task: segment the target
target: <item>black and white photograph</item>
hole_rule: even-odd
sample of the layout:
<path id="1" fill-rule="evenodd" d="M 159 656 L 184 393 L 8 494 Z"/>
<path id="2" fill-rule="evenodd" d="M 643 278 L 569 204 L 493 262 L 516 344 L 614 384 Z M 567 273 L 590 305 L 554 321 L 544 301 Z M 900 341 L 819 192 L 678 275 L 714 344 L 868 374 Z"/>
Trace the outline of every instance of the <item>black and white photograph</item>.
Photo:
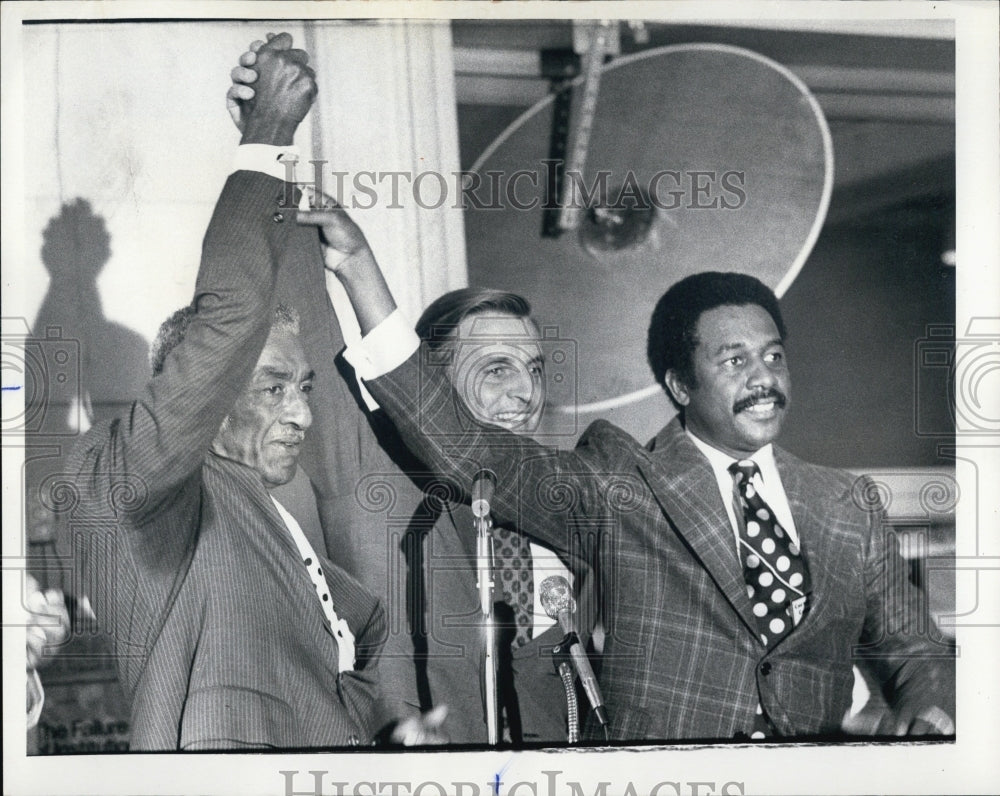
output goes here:
<path id="1" fill-rule="evenodd" d="M 4 794 L 304 794 L 700 796 L 794 793 L 993 793 L 1000 786 L 998 677 L 1000 584 L 1000 4 L 996 2 L 289 2 L 2 2 Z"/>

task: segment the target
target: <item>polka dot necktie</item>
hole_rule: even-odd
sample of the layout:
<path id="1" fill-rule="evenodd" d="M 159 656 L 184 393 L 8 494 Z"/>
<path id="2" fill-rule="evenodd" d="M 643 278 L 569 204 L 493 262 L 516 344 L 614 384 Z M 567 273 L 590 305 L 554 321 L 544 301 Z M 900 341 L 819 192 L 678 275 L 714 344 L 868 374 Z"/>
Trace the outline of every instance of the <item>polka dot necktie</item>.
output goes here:
<path id="1" fill-rule="evenodd" d="M 756 491 L 751 480 L 760 473 L 757 464 L 751 460 L 741 460 L 730 465 L 741 506 L 743 520 L 740 524 L 740 554 L 747 590 L 759 628 L 761 640 L 769 648 L 790 632 L 804 611 L 806 597 L 811 589 L 808 567 L 799 547 L 794 543 L 775 517 L 772 510 Z"/>
<path id="2" fill-rule="evenodd" d="M 801 551 L 778 521 L 769 505 L 762 499 L 751 482 L 759 472 L 758 465 L 751 460 L 739 460 L 728 468 L 733 477 L 742 513 L 742 521 L 738 522 L 740 530 L 739 548 L 746 586 L 762 643 L 769 648 L 787 635 L 803 615 L 808 594 L 811 588 L 808 568 Z M 759 703 L 756 708 L 752 738 L 761 738 L 775 733 Z"/>
<path id="3" fill-rule="evenodd" d="M 497 578 L 504 600 L 512 608 L 515 621 L 515 637 L 512 645 L 516 648 L 523 646 L 529 641 L 533 622 L 533 607 L 534 603 L 532 569 L 532 558 L 529 540 L 521 534 L 494 526 L 492 532 L 494 539 L 494 559 Z"/>

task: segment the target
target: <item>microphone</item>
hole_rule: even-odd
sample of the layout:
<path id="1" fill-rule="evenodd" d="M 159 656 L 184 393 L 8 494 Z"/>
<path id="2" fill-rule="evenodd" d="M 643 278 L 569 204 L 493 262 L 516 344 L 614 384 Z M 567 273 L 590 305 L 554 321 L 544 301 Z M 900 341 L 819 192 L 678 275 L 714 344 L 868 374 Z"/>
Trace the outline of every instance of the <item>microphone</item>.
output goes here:
<path id="1" fill-rule="evenodd" d="M 592 708 L 600 724 L 606 727 L 608 722 L 607 712 L 594 674 L 587 656 L 583 649 L 576 632 L 573 616 L 576 611 L 576 602 L 572 595 L 570 585 L 564 577 L 556 575 L 545 578 L 539 586 L 541 603 L 546 613 L 550 618 L 557 619 L 564 632 L 572 637 L 569 649 L 571 659 Z"/>
<path id="2" fill-rule="evenodd" d="M 496 485 L 497 476 L 493 471 L 485 468 L 479 470 L 473 480 L 471 506 L 474 517 L 481 519 L 487 518 L 491 512 L 491 505 Z"/>

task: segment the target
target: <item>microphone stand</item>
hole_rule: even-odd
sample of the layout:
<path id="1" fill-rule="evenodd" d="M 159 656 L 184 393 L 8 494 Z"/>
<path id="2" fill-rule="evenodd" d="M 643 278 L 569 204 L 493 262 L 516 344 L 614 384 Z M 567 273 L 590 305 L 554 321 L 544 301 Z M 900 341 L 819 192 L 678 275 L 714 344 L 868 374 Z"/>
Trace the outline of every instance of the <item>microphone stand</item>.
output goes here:
<path id="1" fill-rule="evenodd" d="M 498 693 L 496 645 L 496 628 L 494 620 L 493 538 L 491 534 L 492 522 L 486 501 L 486 510 L 478 510 L 473 502 L 474 524 L 477 535 L 477 583 L 480 599 L 480 610 L 485 633 L 485 648 L 483 677 L 488 741 L 489 745 L 499 745 Z"/>
<path id="2" fill-rule="evenodd" d="M 540 583 L 540 600 L 547 615 L 558 621 L 566 635 L 553 651 L 554 656 L 562 655 L 563 659 L 567 658 L 572 662 L 597 721 L 601 724 L 606 739 L 609 739 L 608 724 L 608 716 L 596 678 L 575 629 L 573 615 L 576 610 L 576 605 L 569 582 L 561 576 L 549 576 Z M 563 677 L 559 667 L 559 660 L 555 659 L 557 671 Z"/>
<path id="3" fill-rule="evenodd" d="M 568 634 L 552 649 L 553 664 L 563 685 L 567 703 L 567 742 L 572 745 L 580 741 L 578 700 L 573 669 L 570 663 L 570 647 L 576 641 L 575 634 Z"/>

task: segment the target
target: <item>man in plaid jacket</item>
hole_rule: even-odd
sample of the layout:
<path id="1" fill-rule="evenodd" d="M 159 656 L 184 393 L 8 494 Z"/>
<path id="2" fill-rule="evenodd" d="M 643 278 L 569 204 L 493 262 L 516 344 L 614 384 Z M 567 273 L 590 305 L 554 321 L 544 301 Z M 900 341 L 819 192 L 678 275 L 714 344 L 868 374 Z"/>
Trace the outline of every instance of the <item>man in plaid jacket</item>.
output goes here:
<path id="1" fill-rule="evenodd" d="M 790 402 L 791 382 L 783 350 L 784 327 L 774 294 L 754 278 L 737 274 L 697 274 L 675 285 L 661 299 L 650 327 L 649 356 L 655 374 L 678 409 L 678 415 L 645 447 L 606 421 L 592 423 L 572 452 L 560 452 L 476 420 L 465 411 L 396 308 L 361 232 L 338 206 L 300 215 L 299 222 L 321 226 L 328 268 L 336 272 L 353 302 L 365 339 L 346 354 L 415 454 L 469 496 L 474 475 L 484 467 L 498 476 L 493 515 L 561 552 L 598 545 L 607 634 L 600 676 L 613 740 L 738 739 L 769 737 L 829 737 L 839 733 L 851 705 L 854 664 L 867 668 L 881 687 L 891 710 L 876 731 L 881 734 L 954 733 L 954 675 L 951 649 L 919 631 L 924 619 L 912 610 L 917 601 L 893 537 L 866 481 L 803 461 L 774 445 Z M 741 535 L 750 524 L 739 508 L 730 467 L 751 461 L 759 471 L 753 483 L 808 566 L 807 592 L 794 600 L 772 586 L 764 599 L 743 571 L 746 558 Z M 784 633 L 762 632 L 760 619 L 781 592 Z"/>

